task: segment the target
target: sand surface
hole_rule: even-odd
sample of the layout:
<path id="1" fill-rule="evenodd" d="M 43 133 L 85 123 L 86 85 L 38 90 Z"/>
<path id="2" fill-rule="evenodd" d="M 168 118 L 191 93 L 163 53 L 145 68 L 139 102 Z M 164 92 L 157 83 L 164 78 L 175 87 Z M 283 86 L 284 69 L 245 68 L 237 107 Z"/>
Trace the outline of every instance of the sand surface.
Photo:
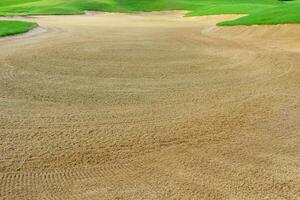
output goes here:
<path id="1" fill-rule="evenodd" d="M 53 199 L 134 199 L 239 199 L 295 199 L 300 199 L 300 25 L 236 27 L 215 27 L 216 22 L 237 17 L 232 15 L 184 18 L 182 12 L 128 14 L 89 13 L 81 16 L 40 16 L 20 19 L 38 22 L 41 28 L 21 36 L 2 38 L 0 42 L 0 199 L 28 199 L 32 200 Z"/>

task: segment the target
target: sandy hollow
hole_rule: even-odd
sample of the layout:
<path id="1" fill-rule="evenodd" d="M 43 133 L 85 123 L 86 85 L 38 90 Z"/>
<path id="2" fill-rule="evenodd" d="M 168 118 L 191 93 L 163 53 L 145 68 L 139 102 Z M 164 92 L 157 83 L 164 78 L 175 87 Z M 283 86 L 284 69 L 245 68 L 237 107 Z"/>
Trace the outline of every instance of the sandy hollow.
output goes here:
<path id="1" fill-rule="evenodd" d="M 0 39 L 0 199 L 176 199 L 299 199 L 300 175 L 300 25 L 216 27 L 214 23 L 227 19 L 232 19 L 237 16 L 182 17 L 184 12 L 128 14 L 90 13 L 80 16 L 41 16 L 20 19 L 38 22 L 42 28 L 25 35 Z"/>

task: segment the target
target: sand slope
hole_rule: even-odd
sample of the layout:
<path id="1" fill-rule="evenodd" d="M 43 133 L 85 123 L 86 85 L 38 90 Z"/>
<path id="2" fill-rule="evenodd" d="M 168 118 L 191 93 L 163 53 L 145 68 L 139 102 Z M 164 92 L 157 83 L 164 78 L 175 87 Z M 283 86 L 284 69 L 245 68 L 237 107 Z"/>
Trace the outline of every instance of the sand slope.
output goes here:
<path id="1" fill-rule="evenodd" d="M 219 199 L 299 199 L 300 190 L 300 25 L 237 27 L 215 27 L 216 22 L 237 16 L 219 16 L 182 18 L 183 12 L 164 12 L 160 13 L 124 14 L 101 14 L 90 13 L 84 16 L 43 16 L 31 18 L 42 26 L 39 30 L 20 36 L 1 39 L 0 45 L 0 199 Z"/>

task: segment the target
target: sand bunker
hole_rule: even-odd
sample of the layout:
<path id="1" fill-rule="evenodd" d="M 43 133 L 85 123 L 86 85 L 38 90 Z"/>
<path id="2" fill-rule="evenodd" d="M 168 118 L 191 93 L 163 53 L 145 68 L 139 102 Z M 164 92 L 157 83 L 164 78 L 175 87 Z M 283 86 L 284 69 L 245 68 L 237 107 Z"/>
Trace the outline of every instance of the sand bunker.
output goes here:
<path id="1" fill-rule="evenodd" d="M 160 13 L 125 14 L 91 13 L 84 16 L 40 16 L 29 19 L 39 23 L 43 31 L 33 34 L 2 39 L 0 43 L 0 199 L 295 199 L 299 198 L 300 174 L 300 150 L 299 146 L 300 114 L 300 25 L 237 27 L 216 27 L 214 23 L 237 16 L 219 16 L 184 18 L 182 12 L 164 12 Z"/>

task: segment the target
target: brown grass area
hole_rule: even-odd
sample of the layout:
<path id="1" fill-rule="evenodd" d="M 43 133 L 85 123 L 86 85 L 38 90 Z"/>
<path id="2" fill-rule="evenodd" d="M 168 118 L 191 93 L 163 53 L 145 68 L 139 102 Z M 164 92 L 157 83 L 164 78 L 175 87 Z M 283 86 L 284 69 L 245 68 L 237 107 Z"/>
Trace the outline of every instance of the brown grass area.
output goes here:
<path id="1" fill-rule="evenodd" d="M 234 16 L 219 16 L 183 18 L 181 12 L 163 12 L 138 14 L 91 14 L 83 16 L 41 16 L 30 19 L 39 23 L 44 31 L 0 40 L 0 199 L 219 199 L 298 199 L 300 194 L 300 135 L 300 25 L 238 27 L 216 27 L 214 23 Z"/>

